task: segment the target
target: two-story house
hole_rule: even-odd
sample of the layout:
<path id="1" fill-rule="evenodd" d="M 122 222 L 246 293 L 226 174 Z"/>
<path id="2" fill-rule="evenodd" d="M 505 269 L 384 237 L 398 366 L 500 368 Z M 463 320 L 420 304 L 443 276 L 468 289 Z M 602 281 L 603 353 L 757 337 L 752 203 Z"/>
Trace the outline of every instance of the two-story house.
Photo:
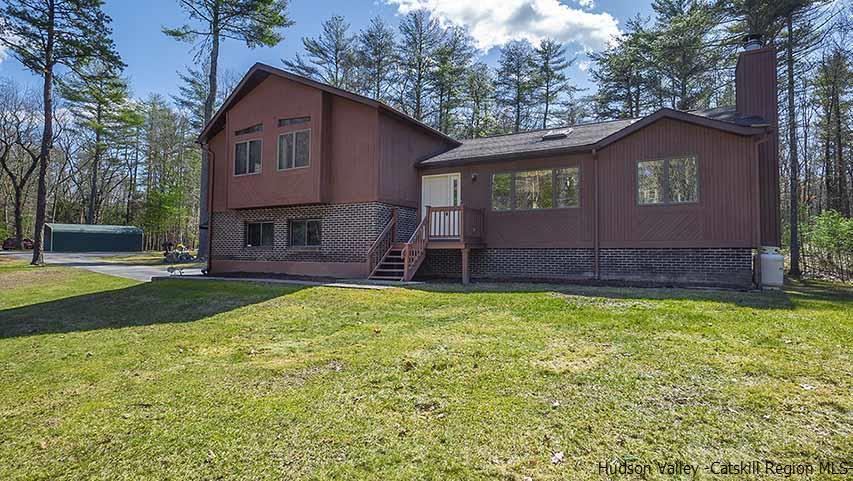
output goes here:
<path id="1" fill-rule="evenodd" d="M 753 252 L 761 246 L 779 246 L 776 74 L 774 49 L 754 47 L 741 54 L 736 73 L 737 106 L 689 113 L 664 108 L 647 117 L 468 140 L 455 140 L 380 102 L 261 64 L 253 66 L 201 134 L 200 141 L 210 154 L 209 198 L 210 220 L 210 273 L 254 272 L 314 276 L 407 279 L 434 276 L 506 280 L 599 280 L 749 286 L 753 281 Z"/>

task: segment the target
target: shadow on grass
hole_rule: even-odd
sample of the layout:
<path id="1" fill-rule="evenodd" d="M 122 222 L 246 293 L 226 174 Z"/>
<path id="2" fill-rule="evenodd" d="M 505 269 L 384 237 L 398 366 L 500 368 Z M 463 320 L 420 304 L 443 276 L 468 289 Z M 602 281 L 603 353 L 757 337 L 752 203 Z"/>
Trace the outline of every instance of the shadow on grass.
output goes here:
<path id="1" fill-rule="evenodd" d="M 44 334 L 78 332 L 159 324 L 191 322 L 295 292 L 305 287 L 291 285 L 281 286 L 234 283 L 182 283 L 178 281 L 139 284 L 131 287 L 70 297 L 19 307 L 0 310 L 0 339 Z"/>

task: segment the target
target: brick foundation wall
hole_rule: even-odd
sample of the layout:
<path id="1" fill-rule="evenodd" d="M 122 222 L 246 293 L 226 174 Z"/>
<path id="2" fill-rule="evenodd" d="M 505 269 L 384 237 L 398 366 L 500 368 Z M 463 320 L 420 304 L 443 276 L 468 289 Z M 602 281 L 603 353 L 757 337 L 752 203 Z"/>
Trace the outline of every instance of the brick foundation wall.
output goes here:
<path id="1" fill-rule="evenodd" d="M 654 249 L 626 248 L 622 249 L 601 249 L 600 262 L 601 278 L 644 282 L 722 285 L 749 287 L 752 283 L 752 250 L 748 248 L 700 248 Z"/>
<path id="2" fill-rule="evenodd" d="M 600 249 L 600 263 L 601 280 L 662 284 L 684 284 L 750 287 L 752 283 L 752 251 L 748 248 L 713 248 L 675 249 Z M 594 278 L 594 249 L 484 249 L 470 251 L 471 278 L 478 279 L 579 280 Z M 438 277 L 457 278 L 461 277 L 461 252 L 454 250 L 430 250 L 418 274 L 422 278 L 433 278 Z"/>
<path id="3" fill-rule="evenodd" d="M 520 249 L 477 249 L 471 251 L 469 260 L 472 278 L 493 279 L 579 279 L 592 277 L 594 269 L 593 249 Z M 418 274 L 427 277 L 461 277 L 461 252 L 457 250 L 430 250 Z"/>
<path id="4" fill-rule="evenodd" d="M 295 206 L 215 212 L 211 215 L 212 260 L 267 261 L 316 262 L 342 263 L 353 262 L 364 262 L 367 251 L 390 219 L 394 208 L 398 209 L 398 238 L 407 240 L 417 225 L 417 214 L 416 209 L 397 207 L 382 203 L 359 203 L 355 204 L 328 204 Z M 301 219 L 322 219 L 321 246 L 317 248 L 293 248 L 289 246 L 288 221 Z M 265 221 L 274 223 L 274 246 L 245 247 L 244 223 Z"/>

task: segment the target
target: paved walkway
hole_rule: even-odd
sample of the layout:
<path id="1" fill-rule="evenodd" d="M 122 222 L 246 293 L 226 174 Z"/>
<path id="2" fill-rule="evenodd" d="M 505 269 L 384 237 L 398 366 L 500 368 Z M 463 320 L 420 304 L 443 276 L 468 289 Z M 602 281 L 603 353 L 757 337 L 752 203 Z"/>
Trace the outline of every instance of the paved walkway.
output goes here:
<path id="1" fill-rule="evenodd" d="M 45 262 L 50 264 L 81 268 L 99 273 L 146 282 L 150 281 L 154 277 L 165 276 L 169 275 L 168 269 L 169 265 L 134 265 L 111 262 L 104 257 L 131 256 L 140 253 L 62 253 L 48 252 L 44 254 Z M 29 260 L 32 255 L 31 251 L 20 252 L 6 251 L 0 251 L 0 255 Z M 201 268 L 185 268 L 183 271 L 184 275 L 201 275 Z"/>

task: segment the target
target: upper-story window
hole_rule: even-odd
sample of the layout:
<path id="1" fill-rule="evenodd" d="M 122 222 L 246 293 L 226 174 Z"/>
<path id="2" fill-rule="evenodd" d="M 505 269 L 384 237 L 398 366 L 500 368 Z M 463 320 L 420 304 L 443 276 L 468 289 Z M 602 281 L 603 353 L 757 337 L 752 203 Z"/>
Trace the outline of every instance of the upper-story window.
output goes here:
<path id="1" fill-rule="evenodd" d="M 278 139 L 278 169 L 281 170 L 305 167 L 309 166 L 310 162 L 310 142 L 311 130 L 298 131 L 281 134 Z"/>
<path id="2" fill-rule="evenodd" d="M 641 161 L 637 163 L 637 176 L 638 204 L 644 205 L 690 203 L 698 202 L 698 163 L 695 156 L 685 156 L 657 160 Z"/>
<path id="3" fill-rule="evenodd" d="M 234 171 L 235 175 L 246 175 L 259 173 L 261 169 L 262 149 L 262 140 L 250 140 L 252 141 L 237 142 L 235 145 L 235 156 Z"/>
<path id="4" fill-rule="evenodd" d="M 499 211 L 548 209 L 557 208 L 578 207 L 580 200 L 579 194 L 580 176 L 579 167 L 500 173 L 492 175 L 492 210 Z"/>
<path id="5" fill-rule="evenodd" d="M 310 122 L 311 118 L 310 116 L 303 116 L 305 117 L 285 118 L 279 119 L 278 122 L 279 127 L 287 127 L 285 126 L 304 124 Z"/>
<path id="6" fill-rule="evenodd" d="M 263 131 L 263 124 L 257 124 L 250 127 L 244 129 L 238 130 L 235 131 L 235 136 L 239 136 Z"/>

